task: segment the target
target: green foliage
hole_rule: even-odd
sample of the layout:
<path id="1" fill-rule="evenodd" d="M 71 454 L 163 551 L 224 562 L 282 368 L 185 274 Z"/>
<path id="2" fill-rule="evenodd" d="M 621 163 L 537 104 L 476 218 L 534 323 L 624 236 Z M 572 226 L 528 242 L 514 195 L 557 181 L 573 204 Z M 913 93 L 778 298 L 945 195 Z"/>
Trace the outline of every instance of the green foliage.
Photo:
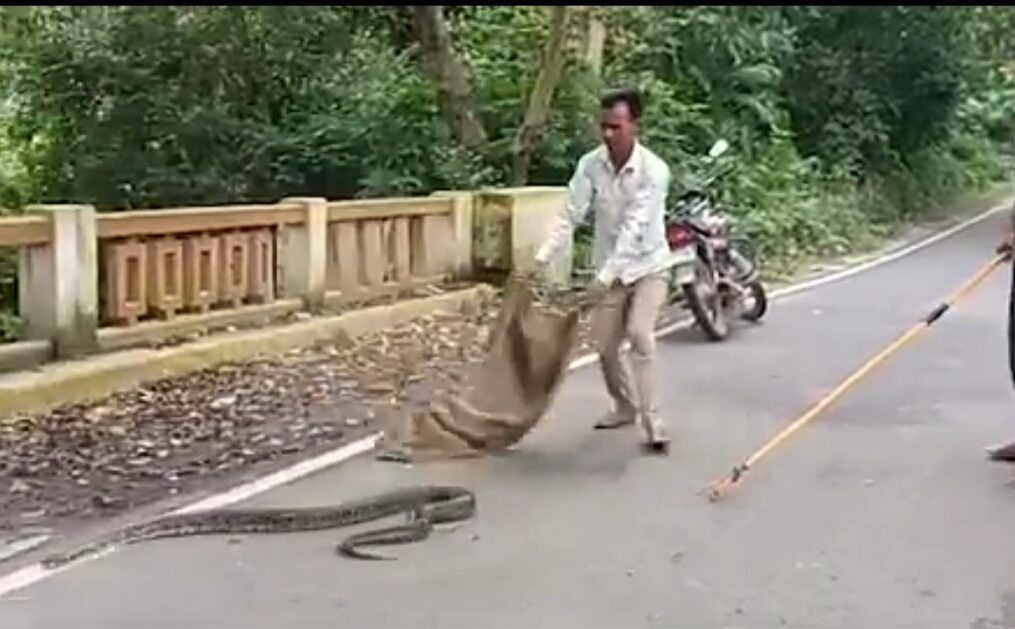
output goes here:
<path id="1" fill-rule="evenodd" d="M 16 251 L 12 248 L 2 247 L 0 251 L 0 342 L 6 342 L 16 339 L 20 322 L 16 314 L 17 287 L 16 283 L 17 269 L 16 263 L 17 259 Z"/>
<path id="2" fill-rule="evenodd" d="M 958 12 L 945 7 L 923 6 L 825 6 L 821 7 L 796 7 L 785 10 L 796 29 L 796 49 L 789 63 L 784 86 L 797 140 L 803 154 L 820 156 L 827 164 L 845 164 L 857 175 L 888 172 L 926 148 L 946 142 L 961 94 L 963 50 Z"/>
<path id="3" fill-rule="evenodd" d="M 38 7 L 26 35 L 7 49 L 10 91 L 16 95 L 13 132 L 22 143 L 44 141 L 48 149 L 27 157 L 28 166 L 40 172 L 41 197 L 86 199 L 104 207 L 144 207 L 249 200 L 275 200 L 284 195 L 310 193 L 342 198 L 420 192 L 433 187 L 472 186 L 488 181 L 487 170 L 453 144 L 447 132 L 437 123 L 433 89 L 415 69 L 408 52 L 395 50 L 367 28 L 351 31 L 348 7 L 129 7 Z"/>
<path id="4" fill-rule="evenodd" d="M 480 112 L 492 143 L 484 159 L 496 176 L 496 183 L 507 181 L 511 162 L 510 153 L 515 134 L 523 119 L 529 91 L 538 70 L 543 43 L 549 32 L 549 23 L 545 6 L 473 6 L 458 8 L 453 21 L 456 43 L 471 69 L 476 100 L 480 103 Z M 577 157 L 595 141 L 592 131 L 598 89 L 593 78 L 584 73 L 576 64 L 570 63 L 555 94 L 551 116 L 533 163 L 530 178 L 530 183 L 558 185 L 569 178 Z"/>
<path id="5" fill-rule="evenodd" d="M 548 29 L 548 11 L 540 6 L 446 6 L 455 47 L 464 59 L 489 145 L 480 155 L 459 147 L 439 114 L 435 88 L 421 69 L 408 11 L 401 7 L 296 6 L 0 6 L 0 207 L 61 200 L 92 202 L 103 208 L 150 207 L 243 201 L 271 201 L 294 194 L 340 198 L 428 193 L 432 190 L 503 185 L 509 176 L 511 144 L 523 116 Z M 569 59 L 530 172 L 530 183 L 559 185 L 567 180 L 577 158 L 596 144 L 597 93 L 605 86 L 640 86 L 647 104 L 642 140 L 671 164 L 675 195 L 697 174 L 698 159 L 719 136 L 730 140 L 737 166 L 721 194 L 772 265 L 849 249 L 919 212 L 1002 178 L 999 151 L 1010 151 L 1015 132 L 1014 12 L 1010 7 L 860 6 L 634 6 L 601 8 L 609 33 L 601 78 Z"/>
<path id="6" fill-rule="evenodd" d="M 638 43 L 619 51 L 612 65 L 615 80 L 627 82 L 634 71 L 647 79 L 649 75 L 667 85 L 674 100 L 699 107 L 690 110 L 703 115 L 690 117 L 684 121 L 683 132 L 695 148 L 707 147 L 717 135 L 726 137 L 750 153 L 756 140 L 769 136 L 781 124 L 778 90 L 782 76 L 781 65 L 792 46 L 785 22 L 766 7 L 736 7 L 673 6 L 669 7 L 631 7 L 621 14 L 621 28 L 627 28 L 632 37 L 637 33 Z"/>

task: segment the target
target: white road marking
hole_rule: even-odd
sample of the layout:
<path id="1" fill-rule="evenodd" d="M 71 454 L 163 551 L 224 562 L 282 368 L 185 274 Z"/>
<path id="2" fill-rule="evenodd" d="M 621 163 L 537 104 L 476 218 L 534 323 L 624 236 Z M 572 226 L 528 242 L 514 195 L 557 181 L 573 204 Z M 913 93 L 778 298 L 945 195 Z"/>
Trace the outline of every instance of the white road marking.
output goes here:
<path id="1" fill-rule="evenodd" d="M 368 436 L 223 492 L 203 499 L 171 512 L 175 514 L 188 513 L 223 507 L 247 500 L 275 488 L 301 479 L 373 449 L 383 433 L 377 432 Z M 776 299 L 838 281 L 905 257 L 950 237 L 1009 207 L 1009 202 L 994 207 L 957 225 L 891 253 L 840 271 L 796 284 L 772 292 L 771 298 Z M 38 564 L 27 566 L 0 578 L 0 597 L 42 581 L 71 568 L 113 553 L 115 549 L 111 548 L 55 569 L 47 569 Z M 691 326 L 692 320 L 682 320 L 657 329 L 655 336 L 660 337 Z M 572 371 L 597 362 L 599 356 L 590 354 L 578 358 L 570 363 L 568 369 Z"/>
<path id="2" fill-rule="evenodd" d="M 308 476 L 368 451 L 374 448 L 382 433 L 376 432 L 366 437 L 339 447 L 312 458 L 297 463 L 221 493 L 213 495 L 174 511 L 173 514 L 184 514 L 220 508 L 243 501 L 294 480 Z"/>

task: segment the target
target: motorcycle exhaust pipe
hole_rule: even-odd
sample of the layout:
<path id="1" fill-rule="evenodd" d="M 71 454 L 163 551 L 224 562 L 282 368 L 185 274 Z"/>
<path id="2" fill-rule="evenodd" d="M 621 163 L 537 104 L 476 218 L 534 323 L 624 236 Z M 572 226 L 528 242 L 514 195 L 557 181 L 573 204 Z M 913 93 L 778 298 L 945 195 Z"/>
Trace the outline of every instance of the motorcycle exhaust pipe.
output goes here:
<path id="1" fill-rule="evenodd" d="M 753 280 L 757 272 L 755 264 L 745 256 L 734 248 L 730 248 L 728 252 L 733 266 L 736 269 L 738 277 L 743 278 L 741 281 L 746 284 Z"/>

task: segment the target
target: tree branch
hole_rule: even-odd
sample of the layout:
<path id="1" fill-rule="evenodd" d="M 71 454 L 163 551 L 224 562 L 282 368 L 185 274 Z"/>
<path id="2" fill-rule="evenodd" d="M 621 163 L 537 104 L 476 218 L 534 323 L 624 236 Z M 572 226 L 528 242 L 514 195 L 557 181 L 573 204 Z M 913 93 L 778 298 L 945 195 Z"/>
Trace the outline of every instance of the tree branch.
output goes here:
<path id="1" fill-rule="evenodd" d="M 560 80 L 567 57 L 565 47 L 567 31 L 568 6 L 552 6 L 551 11 L 550 31 L 544 50 L 542 63 L 533 86 L 524 120 L 516 135 L 513 146 L 512 184 L 516 186 L 526 185 L 532 157 L 541 139 L 549 114 L 554 92 Z"/>
<path id="2" fill-rule="evenodd" d="M 487 136 L 477 114 L 465 64 L 454 49 L 452 40 L 442 6 L 411 6 L 413 30 L 420 45 L 423 67 L 437 88 L 439 105 L 442 114 L 448 122 L 457 140 L 465 147 L 471 149 L 481 149 L 486 145 Z"/>

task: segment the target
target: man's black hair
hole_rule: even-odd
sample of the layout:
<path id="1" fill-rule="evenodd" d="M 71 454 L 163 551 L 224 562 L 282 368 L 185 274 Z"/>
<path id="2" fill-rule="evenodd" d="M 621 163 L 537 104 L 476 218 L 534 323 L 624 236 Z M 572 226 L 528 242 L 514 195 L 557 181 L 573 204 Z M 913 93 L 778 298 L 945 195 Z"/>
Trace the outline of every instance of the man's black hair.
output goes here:
<path id="1" fill-rule="evenodd" d="M 642 99 L 638 90 L 631 88 L 624 88 L 611 91 L 607 93 L 601 98 L 600 103 L 602 109 L 606 110 L 611 109 L 618 104 L 622 103 L 626 105 L 630 114 L 632 120 L 636 121 L 640 119 L 642 112 Z"/>

